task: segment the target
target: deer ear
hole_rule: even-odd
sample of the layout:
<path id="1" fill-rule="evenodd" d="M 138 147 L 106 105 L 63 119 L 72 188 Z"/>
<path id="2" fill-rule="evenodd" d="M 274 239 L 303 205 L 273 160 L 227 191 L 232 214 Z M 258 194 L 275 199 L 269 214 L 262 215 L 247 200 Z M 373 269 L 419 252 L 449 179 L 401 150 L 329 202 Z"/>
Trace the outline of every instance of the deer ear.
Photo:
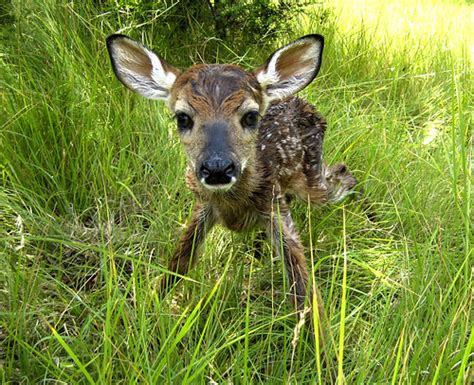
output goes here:
<path id="1" fill-rule="evenodd" d="M 117 34 L 107 37 L 107 46 L 113 69 L 116 76 L 125 86 L 144 97 L 154 99 L 168 99 L 170 90 L 180 72 L 142 44 L 126 36 Z"/>
<path id="2" fill-rule="evenodd" d="M 323 36 L 314 34 L 304 36 L 281 48 L 272 54 L 268 59 L 265 64 L 255 70 L 254 73 L 265 91 L 270 100 L 281 99 L 297 92 L 306 87 L 316 76 L 319 71 L 322 59 L 322 53 L 324 45 L 324 40 Z"/>

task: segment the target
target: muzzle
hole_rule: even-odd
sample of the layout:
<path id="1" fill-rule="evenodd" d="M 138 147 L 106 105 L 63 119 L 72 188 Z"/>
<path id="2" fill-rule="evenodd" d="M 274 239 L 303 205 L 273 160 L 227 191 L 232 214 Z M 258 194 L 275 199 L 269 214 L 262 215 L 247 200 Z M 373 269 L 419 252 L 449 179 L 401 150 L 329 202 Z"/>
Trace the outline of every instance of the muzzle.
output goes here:
<path id="1" fill-rule="evenodd" d="M 202 128 L 208 139 L 203 151 L 203 156 L 196 166 L 196 175 L 203 186 L 211 190 L 227 190 L 236 182 L 240 174 L 240 165 L 233 157 L 231 147 L 229 143 L 229 129 L 227 124 L 222 122 L 219 122 L 203 126 Z"/>

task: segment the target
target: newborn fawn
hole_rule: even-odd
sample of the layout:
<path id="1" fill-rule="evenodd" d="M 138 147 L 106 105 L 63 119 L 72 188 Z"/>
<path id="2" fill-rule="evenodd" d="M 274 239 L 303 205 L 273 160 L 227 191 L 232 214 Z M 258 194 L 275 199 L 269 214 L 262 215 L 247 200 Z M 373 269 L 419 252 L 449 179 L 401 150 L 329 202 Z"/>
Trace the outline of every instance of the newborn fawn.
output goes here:
<path id="1" fill-rule="evenodd" d="M 294 225 L 286 197 L 292 195 L 315 204 L 340 201 L 353 192 L 356 180 L 342 163 L 327 168 L 321 157 L 326 122 L 313 106 L 293 95 L 311 83 L 320 69 L 324 40 L 321 35 L 313 34 L 304 36 L 275 51 L 263 65 L 250 72 L 236 65 L 222 64 L 197 64 L 184 71 L 177 69 L 142 44 L 123 35 L 112 35 L 106 40 L 114 72 L 119 80 L 131 90 L 147 98 L 164 100 L 175 117 L 180 138 L 187 156 L 186 181 L 196 200 L 190 221 L 169 264 L 170 273 L 163 281 L 163 289 L 175 282 L 196 263 L 199 247 L 212 227 L 218 223 L 234 231 L 245 231 L 255 228 L 265 229 L 275 253 L 283 259 L 288 278 L 292 305 L 300 312 L 304 310 L 306 296 L 310 305 L 315 294 L 320 317 L 323 307 L 315 284 L 308 288 L 308 274 L 302 245 Z"/>

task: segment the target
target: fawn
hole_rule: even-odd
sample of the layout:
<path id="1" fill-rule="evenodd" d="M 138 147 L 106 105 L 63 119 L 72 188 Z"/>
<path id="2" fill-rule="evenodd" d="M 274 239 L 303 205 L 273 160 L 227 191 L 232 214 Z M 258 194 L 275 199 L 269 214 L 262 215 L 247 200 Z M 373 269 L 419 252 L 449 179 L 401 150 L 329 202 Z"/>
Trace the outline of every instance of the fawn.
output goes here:
<path id="1" fill-rule="evenodd" d="M 238 65 L 202 64 L 194 65 L 182 72 L 140 43 L 123 35 L 108 36 L 107 45 L 113 69 L 118 79 L 131 90 L 147 98 L 165 100 L 176 118 L 179 135 L 187 156 L 186 182 L 196 199 L 191 219 L 169 264 L 170 275 L 163 281 L 163 288 L 176 281 L 195 264 L 199 247 L 212 227 L 218 223 L 234 231 L 243 231 L 258 227 L 265 229 L 275 253 L 283 258 L 287 273 L 293 306 L 300 312 L 304 309 L 308 288 L 308 276 L 302 245 L 292 220 L 286 196 L 292 195 L 315 204 L 340 201 L 353 192 L 357 181 L 342 163 L 327 168 L 322 159 L 322 149 L 326 122 L 314 108 L 305 101 L 292 95 L 304 88 L 315 78 L 320 69 L 324 40 L 321 35 L 311 34 L 302 37 L 275 51 L 262 66 L 249 73 Z M 314 284 L 311 294 L 320 297 Z M 322 303 L 318 299 L 318 312 L 322 314 Z"/>

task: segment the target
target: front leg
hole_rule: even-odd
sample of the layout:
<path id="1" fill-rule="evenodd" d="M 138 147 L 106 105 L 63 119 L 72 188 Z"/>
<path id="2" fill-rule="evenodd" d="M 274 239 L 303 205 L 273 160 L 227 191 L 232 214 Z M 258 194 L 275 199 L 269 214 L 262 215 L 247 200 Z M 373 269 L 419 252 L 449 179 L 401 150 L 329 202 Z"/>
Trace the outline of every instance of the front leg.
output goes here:
<path id="1" fill-rule="evenodd" d="M 319 338 L 319 345 L 323 350 L 323 357 L 330 368 L 331 361 L 327 352 L 328 347 L 327 342 L 329 326 L 325 317 L 322 298 L 315 282 L 312 282 L 312 287 L 308 290 L 308 276 L 303 247 L 296 231 L 295 226 L 286 203 L 280 200 L 279 204 L 273 212 L 267 228 L 268 235 L 271 241 L 275 253 L 283 258 L 288 278 L 292 304 L 297 311 L 300 319 L 308 322 L 311 333 L 317 333 Z M 313 318 L 313 304 L 317 303 L 317 319 Z M 307 307 L 305 307 L 305 300 L 308 292 L 310 293 Z"/>
<path id="2" fill-rule="evenodd" d="M 303 311 L 305 308 L 305 299 L 307 294 L 308 276 L 304 254 L 304 249 L 297 233 L 287 203 L 280 200 L 278 205 L 273 212 L 267 228 L 267 232 L 275 253 L 283 259 L 288 279 L 292 304 L 297 311 Z M 324 309 L 320 294 L 314 282 L 311 291 L 311 300 L 309 304 L 313 304 L 313 296 L 316 296 L 316 300 L 318 305 L 318 313 L 321 320 L 323 316 Z"/>
<path id="3" fill-rule="evenodd" d="M 168 270 L 179 275 L 172 274 L 167 275 L 162 281 L 161 288 L 164 293 L 172 283 L 179 281 L 181 275 L 185 275 L 197 262 L 199 250 L 207 234 L 215 224 L 215 217 L 212 208 L 208 205 L 197 202 L 192 213 L 191 219 L 179 241 L 175 252 L 169 263 Z"/>

